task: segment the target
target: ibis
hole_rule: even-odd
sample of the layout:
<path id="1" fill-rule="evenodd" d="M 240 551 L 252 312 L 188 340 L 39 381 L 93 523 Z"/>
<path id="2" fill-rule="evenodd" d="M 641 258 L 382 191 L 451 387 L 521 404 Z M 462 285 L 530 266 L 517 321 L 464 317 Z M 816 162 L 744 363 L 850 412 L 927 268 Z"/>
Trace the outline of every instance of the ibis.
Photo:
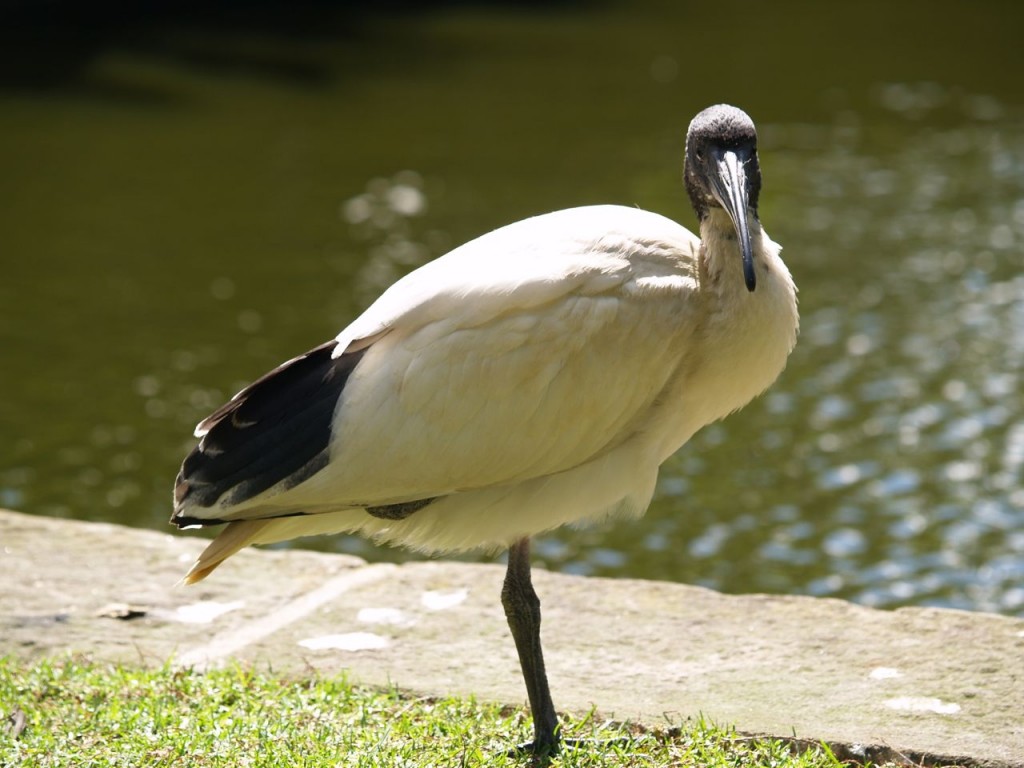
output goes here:
<path id="1" fill-rule="evenodd" d="M 631 207 L 606 205 L 572 208 L 529 218 L 482 235 L 399 279 L 334 339 L 287 361 L 248 386 L 196 426 L 198 441 L 176 477 L 172 523 L 180 528 L 225 525 L 183 578 L 187 584 L 200 581 L 241 548 L 311 535 L 353 533 L 427 553 L 507 549 L 507 568 L 501 598 L 520 661 L 534 726 L 533 753 L 552 754 L 560 744 L 559 726 L 548 684 L 540 641 L 541 605 L 531 582 L 530 537 L 566 524 L 643 514 L 653 495 L 659 467 L 699 429 L 741 408 L 773 383 L 783 369 L 798 334 L 797 288 L 757 215 L 761 181 L 755 125 L 741 109 L 717 104 L 695 115 L 686 134 L 683 179 L 700 227 L 700 238 L 665 216 Z"/>

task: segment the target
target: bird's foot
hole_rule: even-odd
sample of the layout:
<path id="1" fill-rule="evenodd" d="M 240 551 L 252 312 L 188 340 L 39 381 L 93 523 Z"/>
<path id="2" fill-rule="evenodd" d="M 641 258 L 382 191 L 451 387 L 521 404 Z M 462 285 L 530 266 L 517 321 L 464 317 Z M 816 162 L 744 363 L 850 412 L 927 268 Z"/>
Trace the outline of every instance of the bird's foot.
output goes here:
<path id="1" fill-rule="evenodd" d="M 529 765 L 535 768 L 543 768 L 548 765 L 551 758 L 558 754 L 563 742 L 556 734 L 549 739 L 538 739 L 518 745 L 507 751 L 506 756 L 514 758 L 529 758 Z"/>
<path id="2" fill-rule="evenodd" d="M 532 741 L 520 744 L 511 749 L 506 753 L 508 757 L 549 757 L 558 753 L 561 745 L 560 740 L 556 739 L 552 741 Z"/>
<path id="3" fill-rule="evenodd" d="M 631 737 L 627 736 L 604 738 L 562 738 L 556 736 L 553 740 L 533 741 L 521 744 L 508 751 L 507 757 L 528 757 L 531 761 L 531 766 L 542 768 L 547 765 L 551 758 L 564 749 L 573 750 L 579 748 L 591 748 L 624 743 L 630 741 Z"/>

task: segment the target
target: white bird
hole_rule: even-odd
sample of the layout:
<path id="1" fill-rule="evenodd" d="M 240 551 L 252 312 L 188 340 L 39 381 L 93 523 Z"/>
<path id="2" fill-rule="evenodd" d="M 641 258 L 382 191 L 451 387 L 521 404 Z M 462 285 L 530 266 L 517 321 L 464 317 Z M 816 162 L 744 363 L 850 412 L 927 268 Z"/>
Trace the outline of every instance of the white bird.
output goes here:
<path id="1" fill-rule="evenodd" d="M 684 182 L 700 224 L 701 239 L 668 218 L 638 209 L 610 205 L 568 209 L 520 221 L 477 238 L 400 279 L 333 340 L 288 361 L 240 392 L 196 427 L 199 444 L 185 460 L 176 481 L 172 522 L 179 527 L 227 524 L 183 579 L 196 583 L 244 546 L 344 531 L 433 554 L 483 548 L 510 550 L 502 600 L 519 655 L 534 722 L 533 752 L 549 754 L 559 746 L 558 724 L 547 681 L 540 644 L 540 604 L 530 580 L 529 537 L 565 524 L 644 512 L 653 495 L 659 467 L 700 428 L 744 406 L 777 379 L 797 338 L 798 320 L 795 283 L 756 215 L 761 179 L 753 121 L 738 108 L 718 104 L 692 120 L 686 138 Z"/>

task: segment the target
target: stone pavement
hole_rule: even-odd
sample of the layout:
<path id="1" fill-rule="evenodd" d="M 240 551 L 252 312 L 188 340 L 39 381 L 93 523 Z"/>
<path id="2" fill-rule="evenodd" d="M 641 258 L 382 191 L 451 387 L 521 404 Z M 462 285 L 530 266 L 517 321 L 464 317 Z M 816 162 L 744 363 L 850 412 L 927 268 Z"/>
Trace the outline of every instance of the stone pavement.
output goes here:
<path id="1" fill-rule="evenodd" d="M 575 577 L 535 570 L 534 579 L 544 610 L 543 640 L 555 704 L 564 712 L 596 708 L 605 717 L 665 726 L 700 715 L 743 732 L 830 742 L 840 754 L 881 760 L 900 756 L 939 765 L 1024 767 L 1024 619 L 937 609 L 875 610 L 832 599 L 758 595 L 731 596 L 681 584 Z M 43 518 L 0 510 L 0 654 L 31 658 L 81 651 L 93 659 L 157 665 L 168 661 L 201 669 L 238 660 L 286 675 L 347 673 L 351 680 L 427 694 L 473 694 L 482 699 L 524 705 L 525 692 L 499 599 L 504 567 L 439 561 L 373 565 L 353 557 L 300 551 L 243 551 L 194 588 L 174 587 L 204 541 L 112 525 Z"/>

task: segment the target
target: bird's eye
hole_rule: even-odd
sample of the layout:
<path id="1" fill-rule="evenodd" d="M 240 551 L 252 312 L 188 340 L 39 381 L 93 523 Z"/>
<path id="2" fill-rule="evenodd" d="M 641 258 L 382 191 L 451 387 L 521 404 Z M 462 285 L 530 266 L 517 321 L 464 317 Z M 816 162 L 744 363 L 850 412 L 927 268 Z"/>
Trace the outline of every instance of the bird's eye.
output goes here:
<path id="1" fill-rule="evenodd" d="M 702 151 L 698 149 L 695 153 L 695 157 L 698 161 L 702 161 L 704 159 L 704 155 Z"/>

